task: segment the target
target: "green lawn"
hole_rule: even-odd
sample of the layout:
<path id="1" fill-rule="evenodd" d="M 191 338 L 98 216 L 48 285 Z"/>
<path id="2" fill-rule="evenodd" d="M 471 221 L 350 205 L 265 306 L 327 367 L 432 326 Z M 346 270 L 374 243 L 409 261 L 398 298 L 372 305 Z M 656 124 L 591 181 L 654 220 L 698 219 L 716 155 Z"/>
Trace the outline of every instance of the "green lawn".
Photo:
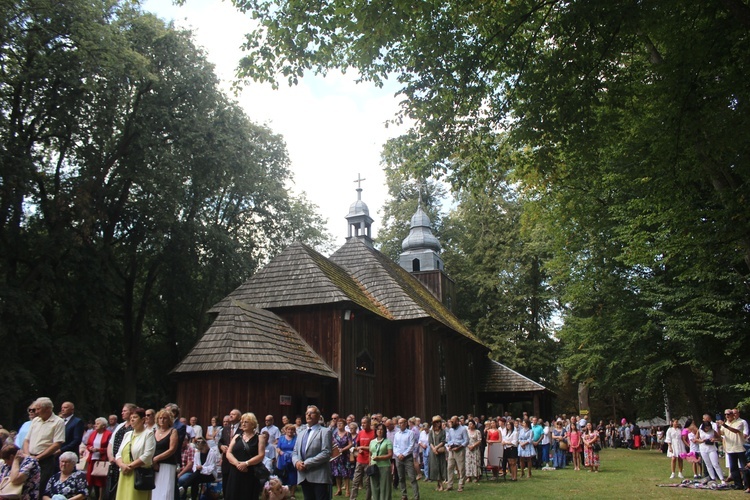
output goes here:
<path id="1" fill-rule="evenodd" d="M 669 480 L 670 470 L 669 459 L 664 455 L 656 451 L 609 450 L 602 450 L 600 471 L 597 475 L 586 470 L 574 471 L 569 467 L 560 471 L 534 471 L 531 479 L 520 479 L 516 482 L 488 481 L 466 485 L 464 492 L 436 492 L 433 483 L 420 482 L 420 495 L 422 500 L 429 500 L 454 498 L 475 499 L 508 498 L 507 497 L 543 499 L 580 498 L 684 498 L 750 499 L 743 491 L 715 491 L 657 487 L 656 484 L 667 484 L 678 480 Z M 400 491 L 394 491 L 393 499 L 400 499 Z M 692 471 L 686 462 L 685 472 Z M 363 491 L 358 496 L 364 498 Z M 411 500 L 411 493 L 409 489 L 409 500 Z"/>

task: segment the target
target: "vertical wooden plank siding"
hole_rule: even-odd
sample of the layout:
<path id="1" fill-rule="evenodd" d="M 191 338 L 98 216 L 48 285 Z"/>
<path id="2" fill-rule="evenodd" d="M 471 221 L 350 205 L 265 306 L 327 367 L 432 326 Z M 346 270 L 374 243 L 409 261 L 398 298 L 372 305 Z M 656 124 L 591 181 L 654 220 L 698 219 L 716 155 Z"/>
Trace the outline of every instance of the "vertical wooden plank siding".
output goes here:
<path id="1" fill-rule="evenodd" d="M 177 404 L 182 408 L 182 417 L 197 416 L 202 426 L 209 425 L 211 416 L 222 417 L 235 408 L 243 412 L 253 412 L 261 423 L 265 414 L 273 414 L 280 423 L 281 415 L 288 415 L 292 420 L 294 415 L 303 414 L 306 406 L 311 403 L 317 404 L 326 416 L 336 409 L 336 380 L 307 374 L 270 372 L 242 371 L 244 372 L 210 372 L 194 374 L 189 377 L 181 377 L 177 383 Z M 292 396 L 292 406 L 282 406 L 279 399 L 282 394 Z"/>

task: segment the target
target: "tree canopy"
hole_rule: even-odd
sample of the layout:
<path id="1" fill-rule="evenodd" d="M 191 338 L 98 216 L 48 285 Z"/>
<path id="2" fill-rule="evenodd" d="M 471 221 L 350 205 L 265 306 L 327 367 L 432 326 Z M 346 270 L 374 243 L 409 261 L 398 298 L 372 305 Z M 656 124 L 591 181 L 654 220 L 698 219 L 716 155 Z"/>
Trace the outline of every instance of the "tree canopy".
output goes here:
<path id="1" fill-rule="evenodd" d="M 0 6 L 0 260 L 0 339 L 7 354 L 6 378 L 0 389 L 4 422 L 32 394 L 74 399 L 81 411 L 104 412 L 129 399 L 162 404 L 171 387 L 167 374 L 206 328 L 205 310 L 295 238 L 313 245 L 325 245 L 328 238 L 313 205 L 303 197 L 292 198 L 285 186 L 291 177 L 285 144 L 280 136 L 250 120 L 237 105 L 220 92 L 213 69 L 187 32 L 175 29 L 131 2 L 52 2 L 48 0 L 25 0 Z"/>
<path id="2" fill-rule="evenodd" d="M 368 1 L 330 2 L 239 0 L 234 3 L 260 20 L 260 27 L 249 33 L 241 70 L 244 77 L 273 81 L 283 77 L 293 84 L 307 71 L 324 73 L 331 68 L 357 71 L 362 79 L 379 83 L 391 77 L 401 82 L 402 114 L 416 121 L 400 149 L 414 152 L 408 169 L 419 177 L 446 175 L 457 188 L 478 187 L 497 179 L 509 180 L 518 195 L 528 201 L 519 220 L 527 234 L 543 234 L 550 257 L 543 265 L 562 306 L 561 362 L 574 382 L 593 381 L 595 395 L 624 389 L 623 401 L 661 403 L 667 398 L 678 411 L 733 404 L 744 393 L 736 374 L 746 372 L 747 361 L 736 353 L 747 351 L 750 289 L 749 122 L 750 87 L 748 81 L 750 7 L 742 0 L 613 2 L 602 0 L 526 0 L 515 2 L 443 2 Z"/>

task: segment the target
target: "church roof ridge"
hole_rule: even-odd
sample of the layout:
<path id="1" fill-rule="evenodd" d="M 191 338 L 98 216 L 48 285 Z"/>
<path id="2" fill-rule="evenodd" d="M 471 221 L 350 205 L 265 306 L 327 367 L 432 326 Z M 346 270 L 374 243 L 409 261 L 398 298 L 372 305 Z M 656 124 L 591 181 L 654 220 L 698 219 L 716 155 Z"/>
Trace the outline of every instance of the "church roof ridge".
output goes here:
<path id="1" fill-rule="evenodd" d="M 356 239 L 350 239 L 329 258 L 349 271 L 358 281 L 362 282 L 367 289 L 377 300 L 385 305 L 396 320 L 412 319 L 430 317 L 469 339 L 483 346 L 483 342 L 473 333 L 415 277 L 377 250 Z"/>
<path id="2" fill-rule="evenodd" d="M 226 306 L 222 308 L 215 320 L 188 354 L 171 372 L 176 374 L 206 371 L 242 370 L 296 371 L 334 378 L 339 377 L 289 324 L 272 312 L 252 306 L 237 300 L 231 299 Z"/>
<path id="3" fill-rule="evenodd" d="M 213 307 L 209 312 L 218 312 L 227 305 L 228 301 L 234 299 L 252 306 L 266 309 L 341 302 L 352 302 L 377 315 L 389 319 L 393 318 L 391 312 L 370 293 L 363 284 L 359 282 L 344 269 L 307 245 L 300 242 L 294 242 L 246 281 Z"/>

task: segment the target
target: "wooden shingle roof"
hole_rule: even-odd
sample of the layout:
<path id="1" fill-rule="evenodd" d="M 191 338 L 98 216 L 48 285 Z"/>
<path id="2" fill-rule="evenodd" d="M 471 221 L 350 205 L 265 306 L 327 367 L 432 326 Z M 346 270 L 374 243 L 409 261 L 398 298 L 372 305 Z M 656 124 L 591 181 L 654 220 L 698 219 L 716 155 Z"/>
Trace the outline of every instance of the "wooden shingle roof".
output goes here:
<path id="1" fill-rule="evenodd" d="M 485 378 L 481 383 L 478 390 L 480 392 L 530 392 L 543 391 L 547 390 L 544 386 L 494 360 L 489 360 L 485 374 Z"/>
<path id="2" fill-rule="evenodd" d="M 441 302 L 418 280 L 404 269 L 380 252 L 356 238 L 351 238 L 330 257 L 331 261 L 348 270 L 357 282 L 362 283 L 369 294 L 387 309 L 394 319 L 401 320 L 424 318 L 431 318 L 439 322 L 475 342 L 483 345 L 481 341 Z"/>
<path id="3" fill-rule="evenodd" d="M 191 373 L 205 371 L 244 370 L 294 371 L 336 378 L 337 374 L 331 369 L 299 335 L 296 331 L 281 318 L 270 312 L 231 299 L 222 308 L 215 320 L 191 351 L 173 371 L 173 373 Z"/>
<path id="4" fill-rule="evenodd" d="M 232 299 L 263 309 L 334 303 L 339 302 L 352 302 L 377 315 L 389 319 L 393 319 L 387 309 L 370 294 L 363 285 L 351 276 L 346 271 L 311 248 L 296 241 L 249 279 L 212 308 L 209 312 L 220 312 Z"/>

